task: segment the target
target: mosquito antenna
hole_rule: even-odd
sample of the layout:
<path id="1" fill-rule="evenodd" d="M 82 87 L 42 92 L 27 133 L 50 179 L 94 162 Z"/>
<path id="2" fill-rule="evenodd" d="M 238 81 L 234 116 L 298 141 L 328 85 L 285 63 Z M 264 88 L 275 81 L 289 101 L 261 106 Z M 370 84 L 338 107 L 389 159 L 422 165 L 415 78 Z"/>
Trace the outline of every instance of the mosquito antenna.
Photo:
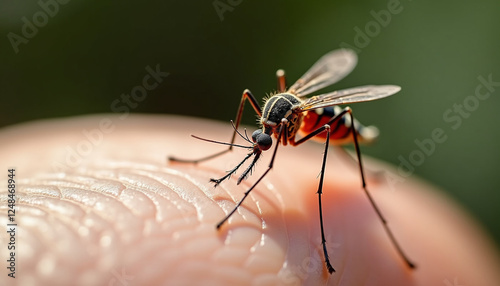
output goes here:
<path id="1" fill-rule="evenodd" d="M 245 131 L 245 135 L 247 136 L 244 136 L 239 132 L 234 124 L 234 123 L 231 119 L 231 124 L 236 133 L 243 139 L 250 143 L 250 144 L 254 144 L 250 140 L 246 134 L 246 128 L 244 129 Z"/>
<path id="2" fill-rule="evenodd" d="M 245 146 L 237 144 L 224 142 L 218 141 L 213 140 L 200 137 L 199 137 L 195 135 L 190 135 L 194 138 L 204 141 L 208 142 L 213 143 L 224 145 L 227 145 L 235 147 L 243 148 L 248 149 L 252 148 L 252 146 Z"/>
<path id="3" fill-rule="evenodd" d="M 247 139 L 247 141 L 251 142 L 248 136 L 246 128 L 244 129 L 245 135 L 245 136 Z"/>

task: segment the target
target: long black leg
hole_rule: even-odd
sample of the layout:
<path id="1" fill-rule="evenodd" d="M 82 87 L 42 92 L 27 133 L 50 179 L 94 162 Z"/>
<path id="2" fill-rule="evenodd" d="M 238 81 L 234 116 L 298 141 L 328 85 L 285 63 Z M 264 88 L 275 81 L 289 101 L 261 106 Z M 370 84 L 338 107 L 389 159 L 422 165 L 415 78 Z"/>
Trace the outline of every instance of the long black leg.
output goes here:
<path id="1" fill-rule="evenodd" d="M 262 112 L 257 100 L 247 88 L 243 93 L 237 113 L 234 128 L 231 139 L 228 149 L 216 153 L 208 156 L 196 159 L 186 159 L 178 158 L 174 156 L 168 156 L 168 160 L 177 162 L 186 163 L 197 163 L 215 158 L 228 152 L 232 150 L 233 146 L 230 144 L 233 144 L 235 140 L 237 134 L 237 130 L 239 126 L 242 116 L 244 107 L 246 100 L 249 100 L 254 110 L 260 118 L 261 114 L 262 116 Z"/>
<path id="2" fill-rule="evenodd" d="M 349 113 L 351 124 L 350 128 L 353 135 L 354 141 L 362 182 L 362 187 L 370 202 L 382 223 L 385 231 L 398 252 L 403 259 L 410 268 L 415 268 L 415 266 L 407 257 L 402 250 L 388 226 L 386 221 L 367 189 L 365 179 L 361 158 L 361 154 L 358 142 L 356 129 L 353 123 L 354 119 L 352 111 L 348 106 L 344 110 L 335 116 L 325 125 L 318 128 L 296 142 L 291 140 L 292 145 L 296 146 L 303 143 L 316 136 L 328 129 L 328 136 L 329 134 L 329 126 L 341 118 L 347 113 Z M 325 160 L 327 158 L 325 154 L 321 174 L 320 187 L 322 190 Z M 325 254 L 325 258 L 328 268 L 328 256 L 325 244 L 323 241 L 323 247 Z M 320 215 L 322 236 L 322 240 L 324 241 L 324 237 L 322 215 Z M 319 202 L 320 214 L 322 207 L 320 198 Z M 318 190 L 319 195 L 322 191 Z M 327 138 L 327 146 L 329 140 Z M 325 153 L 326 155 L 326 148 Z"/>
<path id="3" fill-rule="evenodd" d="M 322 202 L 321 198 L 323 191 L 322 192 L 323 187 L 324 177 L 326 165 L 327 155 L 329 145 L 330 131 L 330 126 L 325 124 L 324 128 L 327 133 L 324 152 L 323 159 L 320 176 L 320 181 L 317 192 L 318 196 L 319 210 L 320 217 L 321 237 L 322 245 L 325 258 L 326 267 L 330 274 L 335 271 L 330 262 L 326 247 L 326 241 L 324 231 L 323 219 Z"/>
<path id="4" fill-rule="evenodd" d="M 360 150 L 358 142 L 356 130 L 354 124 L 354 119 L 352 111 L 348 106 L 343 110 L 350 114 L 351 122 L 351 132 L 353 135 L 355 148 L 358 160 L 361 176 L 363 189 L 369 200 L 372 206 L 376 212 L 379 217 L 388 236 L 397 250 L 400 255 L 408 266 L 411 268 L 415 268 L 415 264 L 410 261 L 403 251 L 389 227 L 386 220 L 370 194 L 367 189 L 365 179 L 362 163 Z"/>
<path id="5" fill-rule="evenodd" d="M 305 142 L 315 136 L 320 134 L 325 131 L 327 132 L 325 145 L 325 149 L 323 155 L 323 160 L 321 169 L 320 174 L 320 180 L 317 193 L 318 195 L 319 212 L 320 218 L 320 225 L 322 246 L 324 254 L 326 267 L 330 274 L 335 271 L 330 261 L 326 246 L 326 241 L 325 236 L 323 219 L 322 202 L 322 198 L 324 177 L 326 166 L 327 155 L 328 151 L 330 135 L 330 125 L 341 117 L 335 116 L 326 124 L 318 128 L 296 142 L 291 140 L 292 145 L 296 146 Z M 338 115 L 343 115 L 342 113 Z"/>
<path id="6" fill-rule="evenodd" d="M 242 198 L 233 209 L 233 210 L 224 217 L 216 226 L 217 229 L 219 229 L 234 213 L 240 206 L 249 194 L 256 186 L 267 174 L 272 168 L 273 166 L 276 155 L 280 140 L 283 134 L 283 130 L 286 129 L 286 124 L 287 120 L 283 119 L 282 121 L 281 130 L 280 130 L 274 151 L 267 169 L 252 186 L 245 192 L 243 197 Z M 257 153 L 256 158 L 252 164 L 254 164 L 257 159 L 259 154 L 261 153 Z"/>

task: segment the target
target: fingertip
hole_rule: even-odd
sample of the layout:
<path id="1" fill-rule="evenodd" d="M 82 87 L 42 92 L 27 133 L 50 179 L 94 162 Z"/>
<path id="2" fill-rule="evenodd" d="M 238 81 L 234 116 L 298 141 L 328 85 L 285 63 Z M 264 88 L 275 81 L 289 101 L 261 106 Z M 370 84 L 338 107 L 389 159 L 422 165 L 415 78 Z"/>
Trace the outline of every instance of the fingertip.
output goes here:
<path id="1" fill-rule="evenodd" d="M 435 285 L 456 277 L 464 285 L 493 285 L 500 280 L 494 270 L 499 268 L 497 253 L 478 225 L 433 187 L 406 177 L 395 192 L 386 181 L 368 178 L 368 187 L 410 260 L 406 262 L 399 256 L 384 231 L 381 223 L 362 190 L 358 170 L 334 151 L 330 151 L 324 189 L 324 201 L 327 248 L 331 259 L 330 267 L 325 264 L 320 238 L 317 191 L 323 148 L 320 144 L 305 144 L 297 148 L 280 146 L 273 171 L 261 181 L 230 220 L 223 224 L 221 220 L 233 207 L 267 166 L 270 156 L 265 156 L 259 163 L 252 176 L 238 185 L 236 178 L 224 181 L 216 190 L 207 179 L 221 175 L 240 161 L 245 153 L 237 150 L 198 164 L 186 164 L 175 160 L 183 157 L 198 158 L 220 151 L 225 147 L 192 139 L 189 134 L 209 135 L 215 139 L 228 139 L 232 129 L 229 124 L 181 117 L 155 116 L 129 116 L 126 121 L 121 121 L 118 116 L 104 115 L 114 122 L 114 132 L 106 133 L 99 144 L 93 145 L 90 154 L 77 153 L 82 159 L 74 167 L 68 159 L 68 147 L 76 153 L 78 144 L 91 142 L 81 134 L 82 130 L 94 130 L 103 116 L 79 118 L 35 125 L 24 129 L 16 142 L 6 144 L 2 154 L 22 170 L 34 170 L 23 174 L 30 176 L 35 173 L 55 173 L 48 167 L 55 161 L 71 167 L 56 176 L 82 175 L 96 165 L 105 162 L 101 175 L 113 174 L 125 179 L 124 184 L 130 188 L 126 193 L 138 193 L 148 189 L 147 195 L 137 195 L 135 204 L 129 200 L 127 205 L 152 220 L 145 224 L 150 232 L 162 237 L 154 241 L 160 247 L 149 249 L 146 242 L 122 249 L 114 259 L 128 258 L 132 265 L 136 265 L 129 253 L 146 250 L 165 260 L 145 259 L 141 269 L 150 267 L 162 272 L 161 268 L 174 269 L 181 263 L 186 270 L 192 261 L 199 270 L 202 263 L 208 278 L 212 269 L 230 267 L 239 271 L 250 271 L 244 277 L 258 276 L 262 269 L 249 262 L 235 263 L 230 255 L 225 255 L 222 263 L 207 252 L 222 252 L 229 247 L 238 246 L 238 251 L 247 257 L 256 254 L 254 262 L 263 258 L 281 267 L 264 277 L 273 276 L 278 282 L 292 281 L 314 285 L 350 282 L 369 283 L 378 283 L 405 285 Z M 110 209 L 103 208 L 107 202 L 103 199 L 88 209 L 119 219 Z M 367 167 L 376 170 L 392 170 L 387 165 L 366 159 Z M 121 169 L 129 168 L 134 175 L 112 172 L 110 167 Z M 135 281 L 149 281 L 145 274 L 135 273 Z M 188 248 L 196 243 L 199 256 Z M 191 274 L 191 283 L 203 278 Z M 186 203 L 171 203 L 172 196 Z M 168 281 L 170 274 L 162 273 L 163 282 Z M 92 192 L 99 192 L 103 189 L 93 188 Z M 138 183 L 137 176 L 146 180 Z M 139 212 L 142 205 L 147 211 Z M 188 256 L 189 261 L 179 259 Z M 122 227 L 127 224 L 121 220 Z"/>

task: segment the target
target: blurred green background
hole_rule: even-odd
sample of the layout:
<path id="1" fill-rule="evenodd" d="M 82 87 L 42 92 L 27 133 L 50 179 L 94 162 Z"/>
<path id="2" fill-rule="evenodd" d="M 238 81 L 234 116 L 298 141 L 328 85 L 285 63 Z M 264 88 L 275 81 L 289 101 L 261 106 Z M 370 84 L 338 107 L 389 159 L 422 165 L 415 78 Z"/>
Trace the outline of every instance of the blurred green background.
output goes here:
<path id="1" fill-rule="evenodd" d="M 259 98 L 276 89 L 275 72 L 278 68 L 286 69 L 290 85 L 323 54 L 346 44 L 356 48 L 359 55 L 359 64 L 352 74 L 328 90 L 367 84 L 397 84 L 404 88 L 398 95 L 383 100 L 352 105 L 355 114 L 361 122 L 378 126 L 382 133 L 377 145 L 362 148 L 364 153 L 399 165 L 401 157 L 414 162 L 411 174 L 421 176 L 443 188 L 483 223 L 499 244 L 500 238 L 500 177 L 497 173 L 500 156 L 497 109 L 500 105 L 500 86 L 490 86 L 491 97 L 479 100 L 475 97 L 476 87 L 481 84 L 478 76 L 500 83 L 500 21 L 498 17 L 500 1 L 314 1 L 255 1 L 241 0 L 199 1 L 66 1 L 44 0 L 38 1 L 3 1 L 0 5 L 1 59 L 0 78 L 1 84 L 0 127 L 38 119 L 113 112 L 112 103 L 117 101 L 117 107 L 127 106 L 120 100 L 122 94 L 129 94 L 134 87 L 141 85 L 147 66 L 169 73 L 168 77 L 130 110 L 134 113 L 180 114 L 228 121 L 234 117 L 243 89 L 248 88 Z M 446 135 L 446 142 L 435 144 L 435 150 L 420 158 L 415 140 L 430 138 L 437 127 Z M 254 115 L 248 112 L 244 120 L 246 124 L 254 124 Z M 468 108 L 460 113 L 454 110 L 459 103 Z"/>

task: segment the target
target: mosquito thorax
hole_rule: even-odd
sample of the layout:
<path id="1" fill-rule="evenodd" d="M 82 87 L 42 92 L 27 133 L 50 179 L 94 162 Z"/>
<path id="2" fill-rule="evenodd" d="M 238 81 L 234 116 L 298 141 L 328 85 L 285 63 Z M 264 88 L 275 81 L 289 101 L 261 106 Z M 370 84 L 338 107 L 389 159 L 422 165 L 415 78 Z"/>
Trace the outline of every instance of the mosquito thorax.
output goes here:
<path id="1" fill-rule="evenodd" d="M 280 123 L 283 118 L 289 119 L 290 116 L 295 108 L 300 105 L 302 101 L 296 96 L 290 93 L 279 93 L 271 97 L 266 101 L 262 112 L 261 123 L 265 125 L 276 126 Z"/>
<path id="2" fill-rule="evenodd" d="M 272 145 L 272 139 L 270 135 L 265 133 L 260 129 L 258 129 L 252 133 L 252 139 L 254 143 L 256 143 L 260 150 L 264 151 L 269 149 Z"/>
<path id="3" fill-rule="evenodd" d="M 264 126 L 272 129 L 277 137 L 277 127 L 282 121 L 282 119 L 287 119 L 288 122 L 287 127 L 287 140 L 295 137 L 295 135 L 299 128 L 302 121 L 303 115 L 301 112 L 296 112 L 302 102 L 297 96 L 291 93 L 279 93 L 271 97 L 266 101 L 262 112 L 261 123 Z"/>

